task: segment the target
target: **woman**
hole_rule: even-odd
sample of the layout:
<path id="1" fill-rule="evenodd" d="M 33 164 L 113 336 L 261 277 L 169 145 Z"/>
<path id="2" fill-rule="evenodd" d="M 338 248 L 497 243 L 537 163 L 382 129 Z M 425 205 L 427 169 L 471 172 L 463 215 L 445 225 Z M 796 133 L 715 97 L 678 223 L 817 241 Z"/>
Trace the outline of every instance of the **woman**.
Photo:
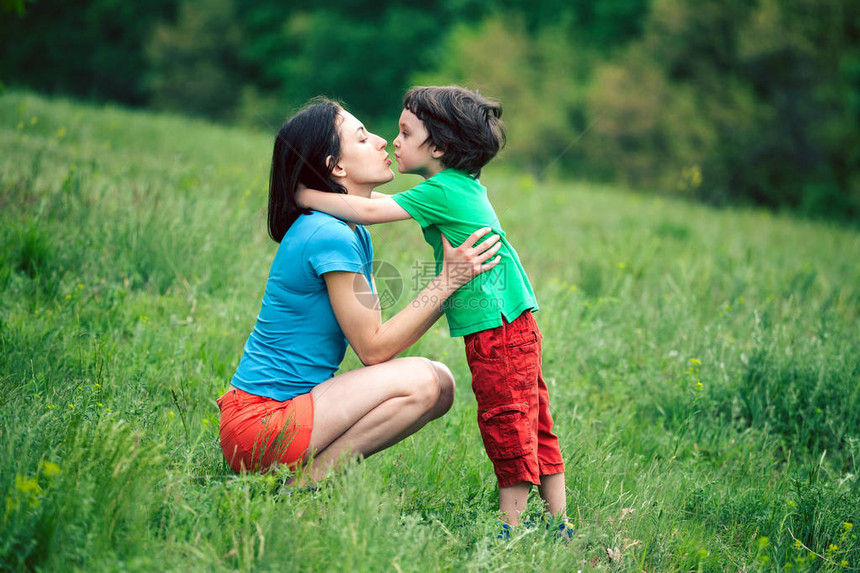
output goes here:
<path id="1" fill-rule="evenodd" d="M 478 231 L 456 249 L 444 240 L 445 255 L 441 271 L 409 306 L 383 324 L 378 304 L 368 304 L 367 291 L 376 292 L 371 270 L 373 256 L 369 233 L 361 226 L 347 223 L 325 214 L 301 209 L 294 199 L 300 185 L 330 192 L 370 196 L 374 188 L 393 179 L 385 139 L 368 132 L 359 120 L 334 102 L 318 98 L 285 123 L 276 137 L 271 171 L 268 218 L 269 234 L 280 246 L 272 264 L 260 312 L 228 392 L 217 401 L 221 410 L 220 444 L 233 471 L 265 471 L 277 463 L 305 469 L 304 480 L 317 481 L 348 456 L 366 457 L 394 444 L 446 413 L 453 403 L 454 380 L 446 365 L 420 357 L 394 358 L 421 337 L 442 314 L 442 302 L 478 274 L 498 265 L 498 235 L 474 245 L 489 229 Z M 349 342 L 365 367 L 334 376 Z"/>

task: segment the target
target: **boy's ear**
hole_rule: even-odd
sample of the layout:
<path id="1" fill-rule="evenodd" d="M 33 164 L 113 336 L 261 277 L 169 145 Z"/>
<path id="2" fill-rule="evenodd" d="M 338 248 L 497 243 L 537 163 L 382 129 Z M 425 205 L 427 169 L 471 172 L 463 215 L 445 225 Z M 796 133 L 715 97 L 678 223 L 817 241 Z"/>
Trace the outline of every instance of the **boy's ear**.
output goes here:
<path id="1" fill-rule="evenodd" d="M 332 169 L 332 176 L 337 177 L 343 177 L 346 175 L 346 171 L 340 164 L 336 163 Z M 335 160 L 332 156 L 327 156 L 326 161 L 327 167 L 330 167 Z"/>
<path id="2" fill-rule="evenodd" d="M 434 145 L 434 146 L 431 147 L 431 155 L 433 159 L 440 159 L 444 154 L 444 150 Z"/>

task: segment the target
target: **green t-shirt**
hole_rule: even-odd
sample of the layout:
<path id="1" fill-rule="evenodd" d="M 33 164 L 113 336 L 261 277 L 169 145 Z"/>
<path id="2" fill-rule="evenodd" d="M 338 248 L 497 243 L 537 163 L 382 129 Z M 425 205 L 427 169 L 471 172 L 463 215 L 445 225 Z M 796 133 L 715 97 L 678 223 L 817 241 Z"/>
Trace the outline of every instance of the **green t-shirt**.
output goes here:
<path id="1" fill-rule="evenodd" d="M 459 246 L 475 231 L 482 227 L 489 227 L 501 237 L 500 262 L 495 268 L 480 275 L 454 293 L 444 304 L 451 336 L 461 336 L 497 327 L 502 324 L 502 315 L 509 323 L 525 311 L 538 309 L 534 293 L 516 252 L 507 239 L 500 225 L 499 220 L 488 198 L 486 188 L 463 170 L 446 169 L 409 190 L 393 195 L 393 199 L 421 225 L 426 242 L 433 247 L 435 264 L 432 274 L 425 268 L 426 278 L 431 278 L 442 269 L 443 251 L 440 233 L 444 233 L 453 246 Z M 421 272 L 420 264 L 416 269 Z"/>

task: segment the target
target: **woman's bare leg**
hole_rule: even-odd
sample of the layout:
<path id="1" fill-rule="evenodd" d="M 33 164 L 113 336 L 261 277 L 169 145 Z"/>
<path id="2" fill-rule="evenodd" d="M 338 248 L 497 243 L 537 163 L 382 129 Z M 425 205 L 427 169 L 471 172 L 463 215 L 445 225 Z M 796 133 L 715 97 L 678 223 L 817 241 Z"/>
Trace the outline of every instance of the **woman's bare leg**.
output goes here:
<path id="1" fill-rule="evenodd" d="M 312 480 L 321 479 L 347 455 L 366 457 L 390 446 L 415 432 L 428 422 L 443 415 L 452 406 L 454 393 L 454 380 L 448 368 L 442 364 L 422 358 L 412 357 L 398 359 L 345 373 L 320 384 L 312 391 L 314 402 L 314 424 L 308 451 L 314 456 L 307 476 Z"/>

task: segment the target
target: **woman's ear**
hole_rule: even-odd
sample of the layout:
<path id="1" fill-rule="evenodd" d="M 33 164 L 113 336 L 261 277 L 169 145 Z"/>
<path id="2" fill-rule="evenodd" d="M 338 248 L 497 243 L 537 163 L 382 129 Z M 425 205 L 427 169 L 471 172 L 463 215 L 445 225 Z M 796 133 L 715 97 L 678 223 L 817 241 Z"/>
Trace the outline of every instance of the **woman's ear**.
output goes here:
<path id="1" fill-rule="evenodd" d="M 340 164 L 335 162 L 334 158 L 331 156 L 327 156 L 326 161 L 327 167 L 331 167 L 331 164 L 334 163 L 334 167 L 332 169 L 332 176 L 341 178 L 346 176 L 346 171 Z"/>

